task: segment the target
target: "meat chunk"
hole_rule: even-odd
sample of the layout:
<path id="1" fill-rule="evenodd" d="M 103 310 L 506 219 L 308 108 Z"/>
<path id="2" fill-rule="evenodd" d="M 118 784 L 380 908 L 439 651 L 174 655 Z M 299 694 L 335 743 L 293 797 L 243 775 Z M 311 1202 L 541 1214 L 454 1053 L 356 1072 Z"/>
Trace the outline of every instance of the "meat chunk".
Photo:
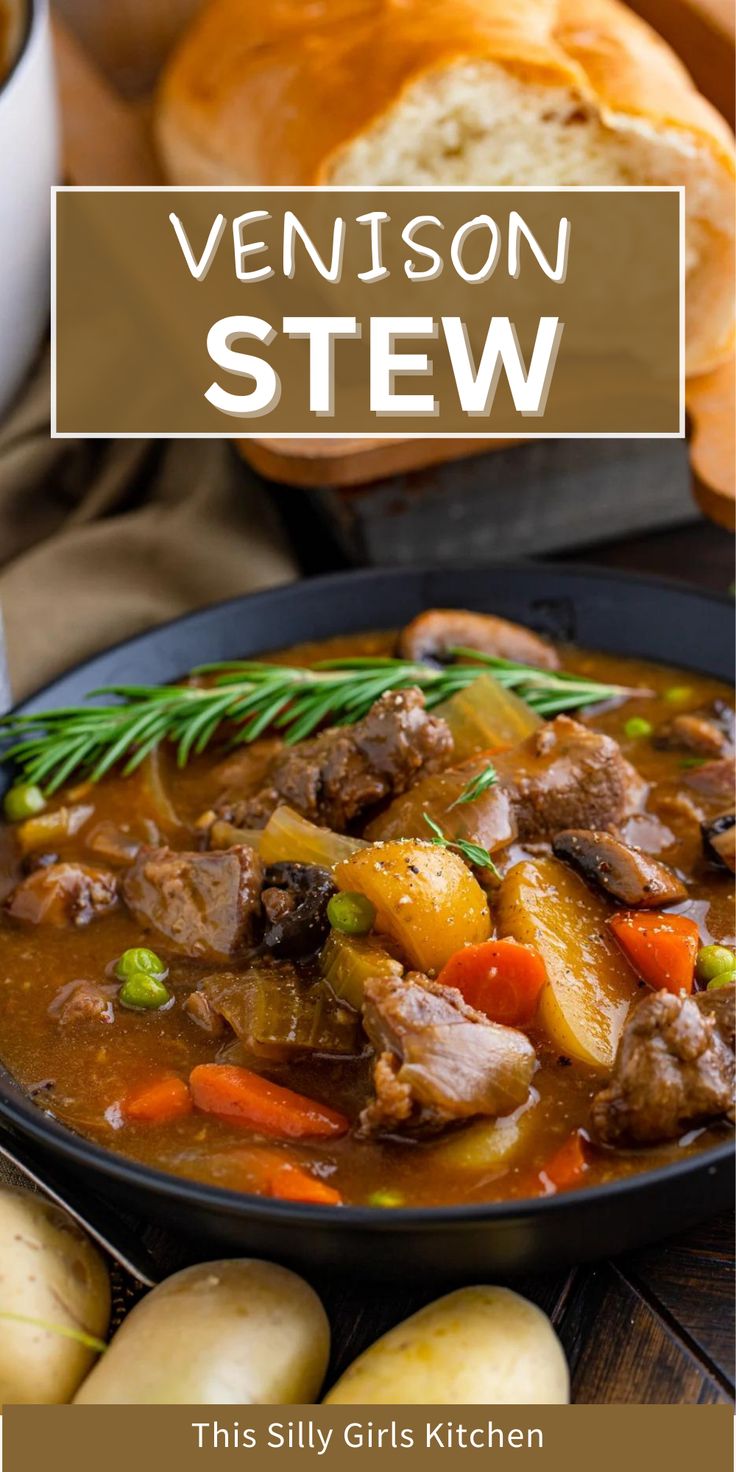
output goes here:
<path id="1" fill-rule="evenodd" d="M 729 985 L 700 993 L 696 998 L 697 1004 L 704 1015 L 712 1017 L 723 1042 L 732 1052 L 736 1051 L 736 987 Z"/>
<path id="2" fill-rule="evenodd" d="M 126 904 L 138 921 L 153 928 L 175 951 L 197 959 L 225 960 L 241 952 L 254 941 L 259 917 L 263 868 L 258 854 L 246 845 L 212 853 L 177 852 L 168 848 L 143 848 L 123 880 L 122 891 Z"/>
<path id="3" fill-rule="evenodd" d="M 592 1132 L 602 1144 L 617 1146 L 648 1146 L 676 1139 L 694 1127 L 734 1115 L 734 1051 L 726 1039 L 733 1037 L 734 986 L 693 997 L 679 996 L 663 990 L 649 996 L 639 1005 L 625 1026 L 610 1084 L 592 1102 Z"/>
<path id="4" fill-rule="evenodd" d="M 721 757 L 732 755 L 734 750 L 734 710 L 724 701 L 719 699 L 712 702 L 709 706 L 693 711 L 679 714 L 659 727 L 653 738 L 653 744 L 659 749 L 679 749 L 693 752 L 706 757 Z"/>
<path id="5" fill-rule="evenodd" d="M 198 990 L 189 994 L 184 1001 L 183 1009 L 191 1020 L 205 1033 L 212 1038 L 219 1038 L 228 1032 L 227 1024 L 223 1016 L 215 1009 L 204 990 Z"/>
<path id="6" fill-rule="evenodd" d="M 404 792 L 428 765 L 444 760 L 452 752 L 452 736 L 444 720 L 427 714 L 422 692 L 417 688 L 383 694 L 363 719 L 352 726 L 331 728 L 291 748 L 282 749 L 270 767 L 264 787 L 255 796 L 222 807 L 219 815 L 239 827 L 262 827 L 278 804 L 285 802 L 311 821 L 341 832 L 366 809 L 392 795 Z"/>
<path id="7" fill-rule="evenodd" d="M 645 789 L 638 775 L 624 758 L 616 741 L 606 735 L 589 729 L 565 715 L 560 715 L 541 727 L 517 747 L 493 757 L 499 784 L 510 796 L 520 841 L 547 838 L 567 828 L 607 829 L 617 824 L 642 803 Z"/>
<path id="8" fill-rule="evenodd" d="M 434 609 L 419 615 L 402 631 L 399 641 L 399 656 L 412 661 L 439 662 L 447 659 L 452 649 L 457 647 L 474 649 L 487 654 L 546 669 L 556 669 L 559 663 L 555 648 L 527 628 L 499 617 L 462 610 Z"/>
<path id="9" fill-rule="evenodd" d="M 729 869 L 732 873 L 736 871 L 736 813 L 732 812 L 720 814 L 712 820 L 701 825 L 701 832 L 704 850 L 707 856 L 716 866 Z"/>
<path id="10" fill-rule="evenodd" d="M 374 1071 L 375 1099 L 362 1111 L 360 1125 L 363 1135 L 395 1132 L 423 1134 L 437 1131 L 453 1121 L 480 1115 L 498 1116 L 511 1112 L 526 1099 L 536 1063 L 535 1049 L 523 1033 L 491 1022 L 465 1003 L 459 992 L 435 983 L 416 972 L 403 977 L 372 978 L 365 983 L 363 1014 L 365 1028 L 378 1056 Z"/>
<path id="11" fill-rule="evenodd" d="M 257 958 L 245 969 L 237 972 L 225 971 L 206 978 L 186 1002 L 187 1010 L 197 1023 L 215 1036 L 219 1031 L 216 1020 L 230 1028 L 249 1054 L 274 1061 L 284 1061 L 316 1053 L 340 1056 L 354 1056 L 357 1050 L 358 1020 L 353 1012 L 341 1006 L 323 982 L 306 982 L 290 962 Z"/>
<path id="12" fill-rule="evenodd" d="M 112 998 L 116 990 L 115 986 L 103 987 L 86 980 L 78 980 L 67 984 L 61 988 L 48 1008 L 49 1016 L 55 1019 L 61 1027 L 73 1026 L 89 1023 L 112 1023 L 114 1019 L 114 1011 Z"/>
<path id="13" fill-rule="evenodd" d="M 75 862 L 58 862 L 37 869 L 19 883 L 6 902 L 6 911 L 13 919 L 27 923 L 48 925 L 58 928 L 69 926 L 81 927 L 114 908 L 118 897 L 118 884 L 114 874 Z"/>
<path id="14" fill-rule="evenodd" d="M 556 835 L 552 845 L 555 856 L 573 865 L 584 877 L 617 901 L 631 908 L 655 908 L 679 902 L 687 898 L 687 888 L 669 867 L 605 832 L 569 828 Z"/>
<path id="15" fill-rule="evenodd" d="M 736 765 L 733 757 L 724 757 L 709 761 L 687 773 L 684 778 L 686 785 L 706 798 L 723 799 L 724 801 L 733 800 L 736 783 Z"/>

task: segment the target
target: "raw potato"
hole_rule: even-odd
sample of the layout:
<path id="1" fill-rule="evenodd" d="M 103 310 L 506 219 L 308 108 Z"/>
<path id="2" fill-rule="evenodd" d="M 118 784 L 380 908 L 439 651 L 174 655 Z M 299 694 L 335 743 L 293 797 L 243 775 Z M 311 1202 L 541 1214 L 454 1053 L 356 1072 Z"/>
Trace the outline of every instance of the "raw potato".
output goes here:
<path id="1" fill-rule="evenodd" d="M 565 865 L 552 858 L 516 864 L 506 875 L 500 890 L 497 915 L 500 934 L 537 948 L 545 963 L 549 980 L 540 997 L 538 1021 L 560 1052 L 601 1070 L 612 1069 L 621 1033 L 631 1006 L 640 994 L 636 976 L 613 939 L 607 923 L 612 907 Z"/>
<path id="2" fill-rule="evenodd" d="M 314 1403 L 322 1383 L 329 1355 L 330 1328 L 320 1300 L 305 1282 L 287 1269 L 265 1261 L 247 1259 L 206 1263 L 183 1269 L 152 1290 L 128 1315 L 109 1348 L 75 1398 L 77 1404 L 275 1404 Z"/>
<path id="3" fill-rule="evenodd" d="M 564 1353 L 547 1316 L 536 1306 L 508 1289 L 492 1286 L 478 1286 L 458 1290 L 429 1305 L 384 1335 L 352 1364 L 325 1398 L 325 1404 L 434 1404 L 441 1405 L 566 1404 L 569 1399 L 569 1377 Z"/>
<path id="4" fill-rule="evenodd" d="M 398 942 L 401 953 L 411 966 L 425 972 L 438 972 L 453 953 L 466 944 L 479 943 L 489 938 L 491 931 L 490 914 L 484 893 L 468 867 L 458 855 L 431 843 L 410 839 L 373 844 L 336 865 L 334 877 L 341 890 L 361 892 L 372 901 L 377 910 L 376 927 Z"/>
<path id="5" fill-rule="evenodd" d="M 96 1350 L 58 1332 L 59 1328 L 105 1340 L 110 1318 L 110 1285 L 103 1259 L 71 1219 L 52 1203 L 29 1193 L 0 1189 L 0 1405 L 27 1404 L 63 1404 L 70 1400 L 96 1357 Z M 39 1321 L 31 1325 L 4 1315 L 19 1315 Z"/>

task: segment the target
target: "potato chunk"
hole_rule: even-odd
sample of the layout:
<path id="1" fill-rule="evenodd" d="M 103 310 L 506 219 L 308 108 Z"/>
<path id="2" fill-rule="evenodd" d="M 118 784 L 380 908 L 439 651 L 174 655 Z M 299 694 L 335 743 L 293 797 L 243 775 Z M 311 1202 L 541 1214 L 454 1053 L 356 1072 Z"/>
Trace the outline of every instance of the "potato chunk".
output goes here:
<path id="1" fill-rule="evenodd" d="M 637 978 L 616 945 L 606 923 L 613 909 L 603 898 L 591 891 L 582 879 L 552 858 L 518 863 L 507 873 L 500 891 L 498 911 L 499 933 L 536 948 L 546 963 L 548 982 L 541 995 L 538 1017 L 540 1025 L 561 1052 L 603 1071 L 612 1069 L 622 1029 L 632 1004 L 639 994 Z"/>
<path id="2" fill-rule="evenodd" d="M 395 840 L 362 849 L 337 865 L 334 872 L 335 881 L 342 890 L 360 892 L 371 900 L 377 911 L 376 928 L 393 938 L 411 966 L 426 973 L 437 973 L 453 953 L 463 946 L 488 939 L 491 932 L 490 914 L 484 892 L 460 856 L 438 846 L 417 840 Z"/>

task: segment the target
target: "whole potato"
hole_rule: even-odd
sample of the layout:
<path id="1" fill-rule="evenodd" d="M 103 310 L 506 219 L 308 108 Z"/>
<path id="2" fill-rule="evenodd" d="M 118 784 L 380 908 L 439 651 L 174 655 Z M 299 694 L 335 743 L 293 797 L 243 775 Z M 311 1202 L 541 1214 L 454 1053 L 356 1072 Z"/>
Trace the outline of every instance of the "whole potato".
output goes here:
<path id="1" fill-rule="evenodd" d="M 133 1308 L 102 1358 L 75 1397 L 76 1404 L 282 1404 L 314 1402 L 322 1384 L 329 1355 L 329 1324 L 319 1298 L 303 1280 L 284 1268 L 268 1262 L 248 1259 L 212 1262 L 186 1268 L 161 1283 Z"/>
<path id="2" fill-rule="evenodd" d="M 569 1401 L 569 1377 L 564 1353 L 547 1316 L 538 1307 L 504 1287 L 479 1286 L 460 1289 L 432 1303 L 387 1333 L 366 1351 L 347 1370 L 325 1398 L 325 1404 L 563 1404 Z"/>
<path id="3" fill-rule="evenodd" d="M 70 1217 L 50 1202 L 30 1193 L 0 1189 L 0 1405 L 23 1404 L 61 1404 L 70 1400 L 96 1356 L 96 1350 L 71 1334 L 105 1338 L 110 1319 L 110 1288 L 107 1270 L 101 1257 Z"/>

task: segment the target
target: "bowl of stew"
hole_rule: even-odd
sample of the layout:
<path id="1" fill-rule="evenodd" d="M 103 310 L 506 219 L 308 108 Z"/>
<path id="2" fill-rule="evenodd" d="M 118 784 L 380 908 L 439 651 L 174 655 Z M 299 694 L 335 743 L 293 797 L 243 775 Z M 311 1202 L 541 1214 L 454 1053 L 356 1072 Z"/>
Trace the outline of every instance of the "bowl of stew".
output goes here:
<path id="1" fill-rule="evenodd" d="M 27 702 L 3 728 L 6 821 L 0 832 L 0 1113 L 86 1188 L 171 1227 L 200 1258 L 208 1251 L 264 1251 L 292 1262 L 356 1266 L 379 1275 L 517 1271 L 604 1255 L 685 1227 L 731 1199 L 734 986 L 732 613 L 729 602 L 665 584 L 578 568 L 507 564 L 500 567 L 355 573 L 310 581 L 211 608 L 129 641 L 76 669 Z"/>

